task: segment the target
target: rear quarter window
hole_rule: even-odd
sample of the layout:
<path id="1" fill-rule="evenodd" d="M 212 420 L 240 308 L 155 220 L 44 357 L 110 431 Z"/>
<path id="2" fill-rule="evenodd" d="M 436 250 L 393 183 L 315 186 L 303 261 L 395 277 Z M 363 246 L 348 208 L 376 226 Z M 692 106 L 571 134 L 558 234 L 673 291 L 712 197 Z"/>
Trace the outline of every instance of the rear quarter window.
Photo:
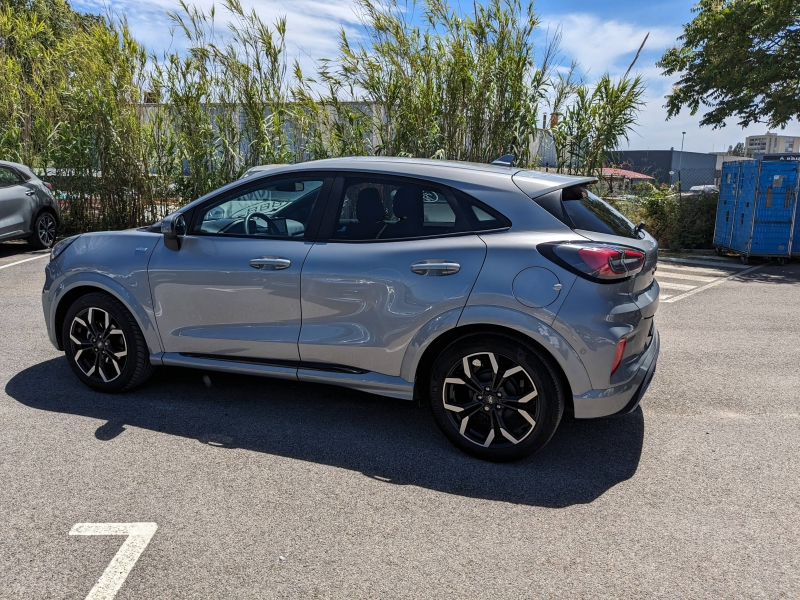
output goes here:
<path id="1" fill-rule="evenodd" d="M 458 202 L 460 207 L 466 216 L 474 232 L 489 231 L 494 231 L 508 229 L 511 225 L 510 220 L 500 213 L 487 205 L 456 189 L 451 189 Z"/>

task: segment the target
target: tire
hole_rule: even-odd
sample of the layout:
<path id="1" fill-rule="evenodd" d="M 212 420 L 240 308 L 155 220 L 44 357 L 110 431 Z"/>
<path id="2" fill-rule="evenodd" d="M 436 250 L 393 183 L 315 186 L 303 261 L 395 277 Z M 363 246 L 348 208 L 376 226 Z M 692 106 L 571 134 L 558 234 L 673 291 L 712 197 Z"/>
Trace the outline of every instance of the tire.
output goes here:
<path id="1" fill-rule="evenodd" d="M 57 224 L 54 214 L 47 210 L 43 210 L 37 216 L 34 222 L 31 235 L 27 240 L 29 245 L 36 249 L 48 249 L 52 247 L 56 241 L 57 231 Z"/>
<path id="2" fill-rule="evenodd" d="M 530 344 L 511 336 L 489 332 L 476 332 L 458 338 L 445 348 L 436 360 L 431 371 L 429 397 L 434 418 L 445 436 L 457 447 L 466 453 L 481 459 L 499 462 L 513 461 L 529 456 L 544 447 L 556 431 L 564 412 L 565 396 L 562 384 L 550 360 Z M 470 368 L 470 379 L 465 376 L 465 368 Z"/>
<path id="3" fill-rule="evenodd" d="M 103 392 L 117 392 L 131 389 L 143 383 L 153 372 L 146 343 L 139 327 L 133 316 L 119 300 L 105 293 L 90 293 L 79 298 L 68 308 L 62 329 L 62 340 L 69 365 L 78 378 L 90 388 Z"/>

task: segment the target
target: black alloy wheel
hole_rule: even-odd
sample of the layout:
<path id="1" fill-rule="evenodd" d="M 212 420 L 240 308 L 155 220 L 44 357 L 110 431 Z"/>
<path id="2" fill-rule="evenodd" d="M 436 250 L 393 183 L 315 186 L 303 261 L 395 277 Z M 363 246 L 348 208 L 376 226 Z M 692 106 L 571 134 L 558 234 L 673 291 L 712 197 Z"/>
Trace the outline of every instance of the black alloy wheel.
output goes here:
<path id="1" fill-rule="evenodd" d="M 52 247 L 56 241 L 57 231 L 57 225 L 54 215 L 47 211 L 42 211 L 36 219 L 31 237 L 28 240 L 31 246 L 38 249 L 48 249 Z"/>
<path id="2" fill-rule="evenodd" d="M 455 341 L 443 351 L 434 366 L 431 379 L 430 400 L 437 423 L 448 438 L 463 451 L 483 459 L 498 461 L 516 460 L 534 453 L 547 443 L 559 424 L 564 408 L 564 394 L 551 362 L 537 349 L 521 340 L 500 334 L 470 334 Z"/>
<path id="3" fill-rule="evenodd" d="M 73 372 L 88 386 L 99 391 L 112 392 L 130 389 L 144 382 L 153 371 L 144 337 L 135 319 L 120 301 L 106 293 L 94 293 L 80 297 L 68 310 L 63 324 L 62 335 L 64 349 Z"/>
<path id="4" fill-rule="evenodd" d="M 74 360 L 85 376 L 106 383 L 111 382 L 121 376 L 127 362 L 127 341 L 116 318 L 112 318 L 108 311 L 95 307 L 88 307 L 73 317 L 69 334 L 70 349 Z"/>

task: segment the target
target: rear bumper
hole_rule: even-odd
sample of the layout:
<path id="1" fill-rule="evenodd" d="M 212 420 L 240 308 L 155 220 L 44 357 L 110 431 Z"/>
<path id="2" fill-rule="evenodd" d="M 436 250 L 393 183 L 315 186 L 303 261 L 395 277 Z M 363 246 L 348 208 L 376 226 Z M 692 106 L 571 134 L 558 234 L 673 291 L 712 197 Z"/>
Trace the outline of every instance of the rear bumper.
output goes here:
<path id="1" fill-rule="evenodd" d="M 585 419 L 603 417 L 627 413 L 635 410 L 648 388 L 656 369 L 658 355 L 660 348 L 660 337 L 658 331 L 654 329 L 653 339 L 642 359 L 634 377 L 625 383 L 607 389 L 595 390 L 573 397 L 576 418 Z"/>

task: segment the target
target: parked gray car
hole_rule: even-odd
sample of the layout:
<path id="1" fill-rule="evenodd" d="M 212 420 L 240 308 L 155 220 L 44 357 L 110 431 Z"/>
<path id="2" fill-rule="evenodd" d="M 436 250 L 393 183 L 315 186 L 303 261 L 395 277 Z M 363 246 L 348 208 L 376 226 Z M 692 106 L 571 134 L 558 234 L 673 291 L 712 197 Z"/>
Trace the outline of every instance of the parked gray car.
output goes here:
<path id="1" fill-rule="evenodd" d="M 7 241 L 25 238 L 32 247 L 39 249 L 50 248 L 55 242 L 60 219 L 58 204 L 52 193 L 52 185 L 41 180 L 25 165 L 0 160 L 0 241 Z"/>
<path id="2" fill-rule="evenodd" d="M 128 231 L 85 234 L 58 242 L 51 252 L 43 294 L 44 313 L 51 342 L 64 351 L 75 375 L 94 390 L 124 391 L 142 383 L 159 364 L 341 385 L 401 399 L 426 398 L 441 430 L 458 448 L 484 459 L 509 461 L 537 451 L 551 438 L 566 410 L 578 418 L 604 417 L 635 410 L 656 369 L 660 341 L 654 322 L 660 288 L 654 278 L 658 250 L 654 238 L 586 189 L 594 180 L 505 167 L 413 159 L 347 158 L 288 165 L 254 173 L 197 200 L 152 227 Z"/>

